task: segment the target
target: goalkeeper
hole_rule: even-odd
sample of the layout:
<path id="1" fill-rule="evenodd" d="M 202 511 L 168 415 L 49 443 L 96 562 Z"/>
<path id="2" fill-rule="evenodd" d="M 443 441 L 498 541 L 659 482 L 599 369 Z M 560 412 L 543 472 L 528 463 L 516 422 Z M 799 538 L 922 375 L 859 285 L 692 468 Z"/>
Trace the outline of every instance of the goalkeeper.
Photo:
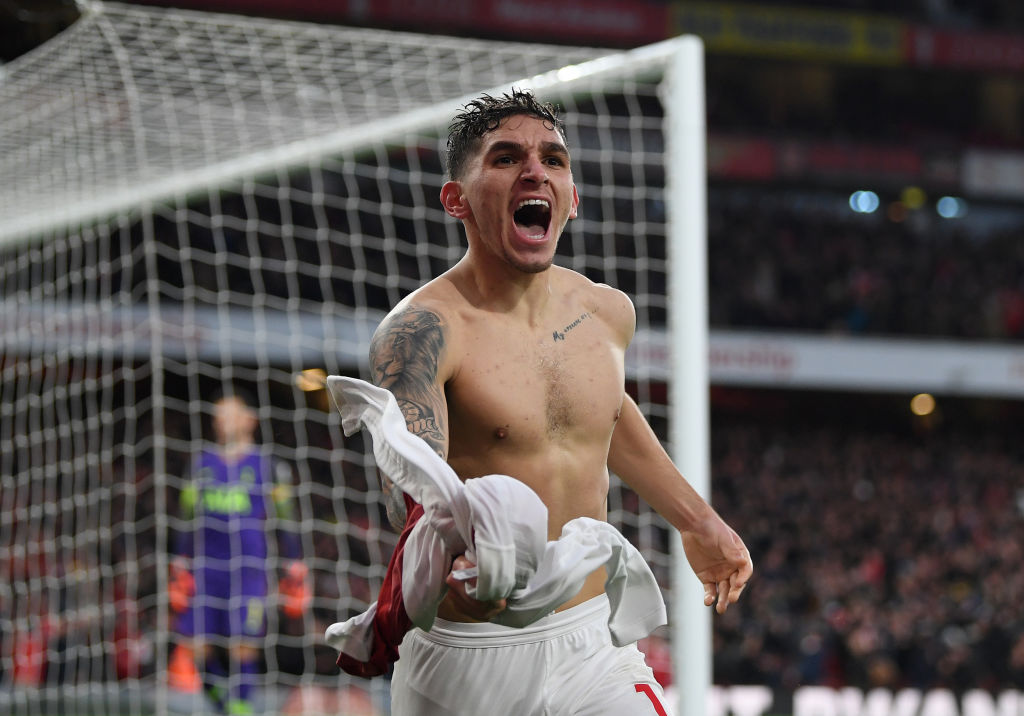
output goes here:
<path id="1" fill-rule="evenodd" d="M 263 641 L 267 631 L 268 571 L 273 571 L 270 557 L 273 540 L 268 539 L 272 524 L 292 520 L 291 471 L 287 464 L 276 459 L 253 441 L 258 421 L 251 401 L 238 389 L 215 399 L 212 422 L 217 444 L 203 449 L 194 462 L 191 482 L 180 493 L 180 511 L 187 528 L 179 532 L 171 582 L 171 604 L 179 613 L 175 630 L 190 644 L 207 695 L 220 711 L 229 714 L 252 714 L 255 682 L 262 667 Z M 279 555 L 289 561 L 283 572 L 280 589 L 286 611 L 300 609 L 305 598 L 304 566 L 299 560 L 299 540 L 296 532 L 278 529 Z"/>
<path id="2" fill-rule="evenodd" d="M 465 480 L 491 474 L 513 475 L 533 489 L 548 509 L 548 540 L 557 539 L 565 523 L 581 516 L 606 521 L 610 467 L 679 531 L 691 566 L 704 587 L 705 603 L 721 612 L 738 599 L 753 572 L 750 556 L 741 539 L 690 486 L 671 461 L 624 386 L 624 355 L 635 328 L 635 312 L 626 294 L 553 264 L 558 238 L 579 207 L 563 125 L 554 108 L 516 90 L 499 98 L 484 96 L 467 104 L 450 126 L 447 157 L 449 179 L 440 190 L 443 210 L 463 224 L 469 247 L 455 267 L 403 299 L 378 327 L 370 345 L 371 380 L 394 393 L 410 431 L 422 438 Z M 610 641 L 604 568 L 591 574 L 577 594 L 534 625 L 520 629 L 488 622 L 507 605 L 472 600 L 459 580 L 468 560 L 456 556 L 447 591 L 430 631 L 414 629 L 402 640 L 392 682 L 392 709 L 396 716 L 562 713 L 593 714 L 665 714 L 662 691 L 635 645 L 616 646 Z M 423 511 L 384 478 L 390 517 L 407 535 Z"/>

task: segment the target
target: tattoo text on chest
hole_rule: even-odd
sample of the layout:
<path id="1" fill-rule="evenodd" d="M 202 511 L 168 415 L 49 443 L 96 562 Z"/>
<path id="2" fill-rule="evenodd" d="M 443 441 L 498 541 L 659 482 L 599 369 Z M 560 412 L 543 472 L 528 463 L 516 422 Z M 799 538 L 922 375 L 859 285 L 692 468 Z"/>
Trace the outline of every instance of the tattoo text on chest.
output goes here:
<path id="1" fill-rule="evenodd" d="M 585 320 L 593 315 L 589 312 L 583 312 L 580 316 L 560 330 L 553 331 L 552 336 L 553 340 L 557 342 L 558 341 L 565 340 L 565 335 L 578 326 Z"/>

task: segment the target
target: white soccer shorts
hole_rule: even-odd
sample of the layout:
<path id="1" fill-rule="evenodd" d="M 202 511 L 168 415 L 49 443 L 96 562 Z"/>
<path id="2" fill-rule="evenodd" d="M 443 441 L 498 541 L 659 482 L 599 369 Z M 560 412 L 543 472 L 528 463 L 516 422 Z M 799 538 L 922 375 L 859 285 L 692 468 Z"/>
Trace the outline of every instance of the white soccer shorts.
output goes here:
<path id="1" fill-rule="evenodd" d="M 407 634 L 401 646 L 392 681 L 392 716 L 671 716 L 661 688 L 636 645 L 614 647 L 607 628 L 609 609 L 607 597 L 602 596 L 545 618 L 526 628 L 513 628 L 487 623 L 456 623 L 438 619 L 429 633 L 416 629 Z"/>

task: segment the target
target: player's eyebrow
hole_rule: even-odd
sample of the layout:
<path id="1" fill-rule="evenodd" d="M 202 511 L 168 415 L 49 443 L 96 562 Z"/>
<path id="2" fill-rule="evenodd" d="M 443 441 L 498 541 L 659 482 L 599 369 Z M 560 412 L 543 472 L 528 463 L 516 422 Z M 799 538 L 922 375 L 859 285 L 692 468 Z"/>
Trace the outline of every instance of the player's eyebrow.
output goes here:
<path id="1" fill-rule="evenodd" d="M 487 150 L 487 154 L 492 155 L 498 153 L 504 153 L 521 154 L 526 152 L 525 147 L 521 143 L 509 140 L 500 140 L 493 143 Z M 556 154 L 568 159 L 569 153 L 565 146 L 557 142 L 549 141 L 544 141 L 540 146 L 542 154 L 547 155 Z"/>

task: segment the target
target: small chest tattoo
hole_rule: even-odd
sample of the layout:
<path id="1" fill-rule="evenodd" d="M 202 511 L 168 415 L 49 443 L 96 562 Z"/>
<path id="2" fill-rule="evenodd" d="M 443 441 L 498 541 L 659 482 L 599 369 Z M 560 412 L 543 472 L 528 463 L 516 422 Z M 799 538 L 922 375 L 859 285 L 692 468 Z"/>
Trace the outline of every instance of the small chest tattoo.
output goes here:
<path id="1" fill-rule="evenodd" d="M 552 332 L 552 337 L 554 342 L 565 340 L 565 335 L 593 316 L 590 312 L 584 312 L 577 318 L 565 326 L 560 330 L 556 330 Z"/>

